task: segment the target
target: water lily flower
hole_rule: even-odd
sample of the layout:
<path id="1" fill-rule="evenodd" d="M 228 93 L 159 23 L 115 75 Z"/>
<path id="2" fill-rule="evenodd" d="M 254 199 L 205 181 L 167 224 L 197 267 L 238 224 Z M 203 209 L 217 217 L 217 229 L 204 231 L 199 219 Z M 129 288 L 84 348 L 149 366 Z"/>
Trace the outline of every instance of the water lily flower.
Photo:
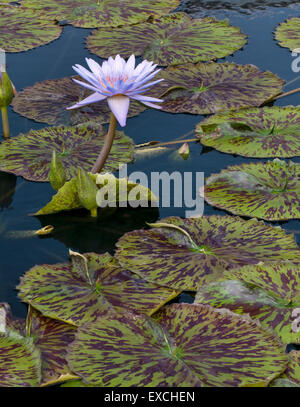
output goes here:
<path id="1" fill-rule="evenodd" d="M 101 101 L 106 99 L 110 109 L 116 118 L 119 124 L 123 127 L 125 126 L 129 107 L 130 99 L 137 100 L 146 105 L 158 109 L 162 108 L 155 102 L 163 102 L 163 100 L 156 98 L 143 95 L 149 88 L 163 80 L 161 79 L 148 83 L 161 69 L 154 70 L 158 66 L 152 62 L 145 60 L 135 67 L 135 56 L 131 55 L 127 62 L 119 54 L 115 58 L 109 57 L 101 66 L 92 59 L 86 57 L 86 61 L 92 72 L 78 64 L 72 67 L 83 79 L 85 79 L 88 83 L 75 79 L 73 81 L 95 92 L 73 106 L 66 108 L 70 109 L 78 108 L 89 104 Z"/>
<path id="2" fill-rule="evenodd" d="M 161 69 L 155 70 L 158 64 L 145 60 L 135 67 L 135 56 L 131 55 L 127 62 L 119 55 L 114 58 L 110 57 L 100 65 L 89 57 L 85 59 L 91 71 L 90 71 L 78 64 L 72 67 L 87 83 L 73 78 L 73 81 L 95 92 L 94 93 L 67 109 L 72 109 L 107 99 L 107 102 L 111 111 L 110 122 L 108 132 L 105 138 L 104 145 L 91 172 L 96 173 L 101 171 L 105 163 L 111 149 L 116 129 L 117 121 L 123 128 L 126 124 L 126 120 L 131 99 L 139 101 L 147 106 L 158 109 L 162 108 L 154 103 L 163 102 L 163 100 L 156 98 L 143 95 L 150 87 L 162 81 L 164 79 L 159 79 L 153 82 L 149 82 Z"/>

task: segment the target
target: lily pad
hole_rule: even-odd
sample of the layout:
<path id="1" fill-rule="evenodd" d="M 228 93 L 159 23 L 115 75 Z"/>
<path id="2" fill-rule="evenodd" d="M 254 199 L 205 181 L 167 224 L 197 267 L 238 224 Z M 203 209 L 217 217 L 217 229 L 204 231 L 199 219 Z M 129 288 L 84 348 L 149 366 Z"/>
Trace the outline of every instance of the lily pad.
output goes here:
<path id="1" fill-rule="evenodd" d="M 28 332 L 34 339 L 34 344 L 41 351 L 42 365 L 42 385 L 48 385 L 76 378 L 76 377 L 70 370 L 66 361 L 67 347 L 75 338 L 76 327 L 50 318 L 45 317 L 39 312 L 30 306 L 30 332 Z"/>
<path id="2" fill-rule="evenodd" d="M 196 127 L 197 136 L 200 138 L 201 143 L 207 146 L 212 147 L 222 152 L 241 155 L 247 157 L 292 157 L 300 155 L 300 108 L 291 106 L 283 107 L 276 106 L 272 107 L 256 108 L 245 109 L 238 111 L 214 115 L 199 123 Z"/>
<path id="3" fill-rule="evenodd" d="M 157 205 L 157 199 L 154 194 L 152 194 L 151 190 L 139 184 L 137 184 L 127 180 L 127 178 L 120 178 L 122 179 L 115 178 L 113 174 L 97 174 L 99 175 L 89 174 L 92 179 L 98 186 L 100 191 L 101 187 L 105 187 L 104 196 L 107 192 L 108 197 L 105 200 L 105 204 L 109 209 L 109 205 L 113 206 L 114 204 L 119 205 L 125 203 L 127 207 L 127 202 L 130 194 L 136 191 L 139 196 L 140 203 L 147 201 L 151 201 L 151 207 Z M 62 186 L 47 205 L 38 211 L 35 215 L 46 215 L 59 212 L 82 208 L 82 205 L 79 198 L 75 177 Z M 115 189 L 109 194 L 109 184 L 105 181 L 112 177 L 115 182 Z M 114 202 L 109 200 L 109 195 L 116 201 Z M 96 199 L 99 206 L 103 201 Z"/>
<path id="4" fill-rule="evenodd" d="M 289 363 L 284 375 L 287 379 L 300 386 L 300 352 L 298 351 L 293 351 L 289 353 Z"/>
<path id="5" fill-rule="evenodd" d="M 26 338 L 14 329 L 10 320 L 11 316 L 7 314 L 10 309 L 2 303 L 0 306 L 0 387 L 25 387 L 38 386 L 41 380 L 41 365 L 40 352 L 34 345 L 32 338 Z"/>
<path id="6" fill-rule="evenodd" d="M 106 131 L 102 126 L 90 123 L 85 125 L 73 127 L 60 126 L 56 127 L 49 127 L 38 130 L 32 130 L 26 134 L 21 134 L 8 140 L 4 140 L 0 146 L 0 170 L 13 173 L 29 180 L 36 181 L 47 182 L 49 177 L 50 164 L 52 159 L 52 151 L 55 150 L 63 165 L 68 179 L 76 176 L 79 167 L 87 171 L 91 171 L 103 145 Z M 120 164 L 128 163 L 133 160 L 134 143 L 131 139 L 125 136 L 123 132 L 116 132 L 116 134 L 112 148 L 103 170 L 110 172 L 117 170 Z"/>
<path id="7" fill-rule="evenodd" d="M 178 292 L 149 283 L 126 271 L 121 269 L 117 261 L 108 254 L 100 255 L 92 253 L 82 255 L 70 251 L 71 264 L 42 265 L 33 267 L 21 278 L 21 282 L 18 286 L 20 299 L 34 307 L 47 317 L 57 319 L 76 326 L 95 320 L 100 313 L 107 310 L 112 311 L 121 311 L 126 308 L 139 313 L 152 314 L 168 301 L 177 296 Z"/>
<path id="8" fill-rule="evenodd" d="M 253 321 L 225 310 L 217 310 L 208 306 L 185 304 L 173 304 L 160 310 L 155 319 L 130 314 L 117 316 L 107 314 L 93 323 L 89 323 L 79 328 L 76 339 L 69 347 L 68 361 L 72 370 L 81 377 L 85 383 L 96 385 L 102 382 L 105 387 L 194 387 L 209 386 L 220 387 L 243 386 L 262 382 L 266 385 L 284 370 L 288 361 L 282 346 L 273 335 L 265 331 Z"/>
<path id="9" fill-rule="evenodd" d="M 197 294 L 195 299 L 195 303 L 208 304 L 216 308 L 227 308 L 234 312 L 241 314 L 249 314 L 251 318 L 259 320 L 263 327 L 267 328 L 275 332 L 283 343 L 287 344 L 292 343 L 300 343 L 300 333 L 295 330 L 293 326 L 294 316 L 294 309 L 299 308 L 300 315 L 300 266 L 287 263 L 278 263 L 276 264 L 264 264 L 253 266 L 247 266 L 224 273 L 225 280 L 215 282 L 200 289 Z"/>
<path id="10" fill-rule="evenodd" d="M 295 263 L 300 263 L 300 252 L 292 235 L 287 235 L 283 229 L 275 228 L 253 219 L 247 221 L 237 217 L 225 216 L 204 217 L 184 219 L 176 217 L 170 217 L 156 223 L 156 227 L 150 230 L 138 230 L 125 234 L 118 242 L 116 256 L 122 266 L 150 281 L 176 289 L 197 291 L 202 285 L 213 281 L 223 276 L 224 271 L 245 265 L 256 264 L 262 261 L 285 261 L 289 260 Z"/>
<path id="11" fill-rule="evenodd" d="M 125 57 L 129 57 L 131 54 L 142 55 L 143 59 L 151 60 L 161 66 L 174 65 L 190 62 L 208 61 L 217 58 L 222 58 L 231 54 L 245 45 L 246 41 L 246 36 L 242 34 L 239 28 L 230 26 L 227 20 L 217 21 L 216 19 L 209 17 L 202 19 L 192 19 L 188 14 L 182 13 L 173 13 L 173 14 L 132 26 L 128 25 L 111 29 L 100 29 L 95 31 L 87 39 L 87 46 L 90 51 L 104 58 L 108 58 L 111 54 L 121 54 Z"/>
<path id="12" fill-rule="evenodd" d="M 257 107 L 261 105 L 269 99 L 281 93 L 282 87 L 285 82 L 276 75 L 268 71 L 263 72 L 253 65 L 240 65 L 233 63 L 211 63 L 184 64 L 176 66 L 171 66 L 159 73 L 156 78 L 164 78 L 164 81 L 155 86 L 155 93 L 163 98 L 164 102 L 161 105 L 163 111 L 174 113 L 208 114 L 240 109 L 248 107 Z"/>
<path id="13" fill-rule="evenodd" d="M 14 111 L 30 119 L 52 125 L 72 125 L 81 124 L 85 122 L 92 121 L 103 124 L 109 122 L 111 112 L 106 101 L 95 103 L 76 109 L 67 110 L 66 108 L 69 107 L 91 95 L 93 92 L 74 82 L 71 78 L 83 80 L 78 76 L 73 76 L 56 79 L 51 79 L 36 83 L 32 86 L 25 88 L 14 97 L 12 104 Z M 137 101 L 131 101 L 127 117 L 133 117 L 146 110 L 146 107 Z"/>
<path id="14" fill-rule="evenodd" d="M 6 52 L 17 52 L 26 51 L 39 46 L 44 45 L 58 38 L 62 32 L 62 28 L 44 14 L 39 13 L 35 10 L 29 10 L 23 7 L 16 7 L 4 6 L 0 8 L 0 18 L 1 22 L 0 31 L 0 48 L 4 48 Z"/>
<path id="15" fill-rule="evenodd" d="M 275 32 L 275 37 L 277 41 L 279 41 L 280 46 L 288 48 L 292 51 L 295 49 L 299 48 L 300 44 L 300 18 L 295 17 L 297 18 L 291 18 L 284 22 L 280 24 L 277 28 Z"/>
<path id="16" fill-rule="evenodd" d="M 96 0 L 92 2 L 89 0 L 46 0 L 42 3 L 38 0 L 23 0 L 22 3 L 25 7 L 44 10 L 48 16 L 57 20 L 63 20 L 77 27 L 87 28 L 100 27 L 111 27 L 130 24 L 137 24 L 138 22 L 147 20 L 150 16 L 160 16 L 168 13 L 180 4 L 180 0 L 158 0 L 154 1 L 148 0 Z"/>
<path id="17" fill-rule="evenodd" d="M 250 217 L 254 217 L 272 221 L 295 219 L 300 218 L 300 165 L 292 162 L 287 162 L 277 159 L 265 163 L 261 162 L 230 166 L 223 170 L 218 174 L 213 174 L 207 179 L 204 191 L 204 197 L 207 202 L 212 205 L 238 215 Z M 203 195 L 203 190 L 199 192 Z"/>

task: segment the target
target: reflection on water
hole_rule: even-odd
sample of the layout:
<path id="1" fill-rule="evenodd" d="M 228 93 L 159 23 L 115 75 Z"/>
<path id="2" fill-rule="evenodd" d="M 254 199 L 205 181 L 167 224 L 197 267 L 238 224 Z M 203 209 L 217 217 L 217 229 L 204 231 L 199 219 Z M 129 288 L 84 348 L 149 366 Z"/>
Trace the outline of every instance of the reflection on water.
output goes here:
<path id="1" fill-rule="evenodd" d="M 116 242 L 123 234 L 132 230 L 144 228 L 147 222 L 151 223 L 157 221 L 159 214 L 159 208 L 119 208 L 113 213 L 102 210 L 102 214 L 96 218 L 90 217 L 87 211 L 83 210 L 74 211 L 52 215 L 39 216 L 42 227 L 50 224 L 54 226 L 54 231 L 49 235 L 41 237 L 43 239 L 52 238 L 61 242 L 67 247 L 82 253 L 87 252 L 92 252 L 101 253 L 108 252 L 112 253 L 115 247 Z"/>
<path id="2" fill-rule="evenodd" d="M 0 173 L 0 211 L 2 211 L 5 209 L 10 209 L 12 204 L 14 194 L 16 185 L 17 178 L 15 175 L 7 173 L 1 172 Z"/>

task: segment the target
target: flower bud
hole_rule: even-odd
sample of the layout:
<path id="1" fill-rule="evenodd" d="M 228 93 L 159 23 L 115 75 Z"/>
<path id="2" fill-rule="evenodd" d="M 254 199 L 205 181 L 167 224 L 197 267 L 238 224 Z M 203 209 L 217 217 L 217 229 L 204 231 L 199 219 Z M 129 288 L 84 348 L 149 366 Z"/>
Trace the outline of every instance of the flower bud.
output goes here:
<path id="1" fill-rule="evenodd" d="M 78 170 L 78 175 L 76 179 L 76 184 L 79 200 L 82 206 L 87 209 L 91 211 L 91 216 L 97 216 L 97 207 L 96 197 L 98 190 L 98 188 L 95 182 L 91 177 L 90 174 L 81 169 Z"/>
<path id="2" fill-rule="evenodd" d="M 12 84 L 7 73 L 8 72 L 2 71 L 0 69 L 0 107 L 6 107 L 11 103 L 14 96 L 14 92 Z"/>
<path id="3" fill-rule="evenodd" d="M 64 185 L 66 181 L 66 177 L 63 165 L 61 161 L 57 156 L 55 150 L 53 150 L 52 156 L 52 160 L 50 165 L 49 180 L 50 183 L 53 188 L 53 189 L 58 190 Z"/>

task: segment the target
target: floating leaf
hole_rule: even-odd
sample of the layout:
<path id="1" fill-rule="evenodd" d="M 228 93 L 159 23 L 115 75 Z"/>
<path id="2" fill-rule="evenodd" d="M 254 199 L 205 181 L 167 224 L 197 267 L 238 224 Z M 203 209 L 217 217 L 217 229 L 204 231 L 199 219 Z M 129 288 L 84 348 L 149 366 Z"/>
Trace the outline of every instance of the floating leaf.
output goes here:
<path id="1" fill-rule="evenodd" d="M 286 21 L 280 24 L 277 28 L 275 32 L 275 37 L 277 41 L 279 41 L 280 46 L 288 48 L 292 51 L 295 49 L 299 48 L 300 44 L 300 18 L 291 18 Z"/>
<path id="2" fill-rule="evenodd" d="M 265 331 L 250 319 L 241 317 L 226 310 L 217 310 L 208 306 L 185 304 L 173 304 L 160 310 L 155 320 L 130 314 L 116 316 L 107 314 L 93 323 L 89 323 L 79 328 L 76 339 L 69 347 L 68 361 L 72 370 L 81 377 L 85 383 L 96 385 L 102 381 L 105 387 L 194 387 L 209 386 L 220 387 L 243 386 L 262 382 L 266 385 L 286 368 L 287 359 L 283 348 L 273 335 Z"/>
<path id="3" fill-rule="evenodd" d="M 41 363 L 40 354 L 37 348 L 34 346 L 32 338 L 26 338 L 14 329 L 14 325 L 10 313 L 10 307 L 6 304 L 1 303 L 0 306 L 0 387 L 23 387 L 38 386 L 41 379 Z"/>
<path id="4" fill-rule="evenodd" d="M 196 130 L 202 144 L 230 154 L 238 154 L 247 157 L 291 157 L 300 155 L 300 108 L 291 106 L 283 107 L 276 106 L 272 107 L 244 109 L 240 111 L 218 114 L 208 118 L 198 124 Z"/>
<path id="5" fill-rule="evenodd" d="M 150 0 L 94 0 L 92 3 L 91 0 L 44 0 L 42 4 L 39 0 L 23 0 L 22 3 L 25 7 L 44 10 L 50 18 L 61 20 L 67 20 L 67 22 L 77 27 L 89 28 L 100 27 L 111 27 L 132 24 L 147 20 L 151 16 L 160 16 L 168 13 L 179 5 L 180 0 L 158 0 L 154 1 Z"/>
<path id="6" fill-rule="evenodd" d="M 161 287 L 147 282 L 125 270 L 121 269 L 116 260 L 108 254 L 101 255 L 90 253 L 83 256 L 70 251 L 71 264 L 63 264 L 35 266 L 23 276 L 18 287 L 20 298 L 40 311 L 45 316 L 63 321 L 78 326 L 86 322 L 93 321 L 104 310 L 116 310 L 121 311 L 125 308 L 150 315 L 171 299 L 175 297 L 178 293 L 173 290 Z"/>
<path id="7" fill-rule="evenodd" d="M 45 385 L 57 383 L 68 379 L 77 377 L 69 370 L 66 360 L 67 347 L 75 338 L 76 328 L 68 324 L 52 319 L 45 317 L 39 312 L 31 307 L 30 308 L 30 334 L 34 339 L 35 346 L 41 351 L 42 365 L 42 384 Z"/>
<path id="8" fill-rule="evenodd" d="M 58 26 L 55 22 L 47 17 L 47 15 L 38 13 L 36 10 L 31 10 L 21 7 L 9 7 L 0 7 L 0 18 L 1 22 L 0 31 L 0 48 L 4 48 L 6 52 L 19 52 L 28 50 L 48 43 L 58 38 L 62 31 L 62 27 Z"/>
<path id="9" fill-rule="evenodd" d="M 12 104 L 14 111 L 30 119 L 52 125 L 61 125 L 59 124 L 70 125 L 81 124 L 88 121 L 92 121 L 103 124 L 109 122 L 111 112 L 106 101 L 91 104 L 78 109 L 67 110 L 66 108 L 69 107 L 91 95 L 93 92 L 79 85 L 72 80 L 72 78 L 83 80 L 78 76 L 71 76 L 58 79 L 46 80 L 42 82 L 37 82 L 32 86 L 25 88 L 14 97 Z M 144 111 L 146 107 L 140 103 L 135 101 L 131 101 L 127 117 L 133 117 Z"/>
<path id="10" fill-rule="evenodd" d="M 289 353 L 289 363 L 284 375 L 288 380 L 290 380 L 299 386 L 300 386 L 300 352 L 298 351 L 293 351 Z"/>
<path id="11" fill-rule="evenodd" d="M 202 287 L 198 292 L 195 299 L 195 303 L 208 304 L 216 308 L 227 308 L 239 314 L 248 314 L 254 319 L 258 319 L 263 327 L 270 329 L 276 333 L 282 342 L 286 344 L 300 342 L 300 333 L 293 329 L 293 322 L 295 319 L 293 311 L 298 307 L 300 312 L 300 272 L 299 265 L 295 265 L 287 263 L 265 264 L 247 266 L 224 273 L 225 280 L 213 283 L 209 285 Z"/>
<path id="12" fill-rule="evenodd" d="M 242 34 L 239 28 L 230 26 L 227 20 L 217 21 L 216 19 L 208 17 L 203 19 L 192 19 L 188 14 L 182 13 L 173 13 L 173 14 L 132 26 L 128 25 L 121 27 L 95 30 L 87 40 L 87 46 L 90 51 L 106 59 L 113 54 L 122 54 L 123 57 L 128 57 L 132 54 L 138 55 L 142 55 L 144 59 L 150 60 L 162 66 L 175 65 L 190 62 L 208 61 L 217 58 L 222 58 L 231 54 L 245 45 L 246 41 L 246 36 Z"/>
<path id="13" fill-rule="evenodd" d="M 252 220 L 246 221 L 238 217 L 224 216 L 212 216 L 207 217 L 183 219 L 176 217 L 170 217 L 156 223 L 157 227 L 151 230 L 138 230 L 125 234 L 118 242 L 116 256 L 122 266 L 150 281 L 176 289 L 187 290 L 198 290 L 203 284 L 214 281 L 223 275 L 224 271 L 230 269 L 245 265 L 256 264 L 262 261 L 278 261 L 289 260 L 295 263 L 300 263 L 300 253 L 292 235 L 287 235 L 283 229 L 265 225 L 262 221 Z"/>
<path id="14" fill-rule="evenodd" d="M 287 162 L 277 159 L 265 163 L 261 162 L 230 166 L 223 170 L 218 174 L 213 174 L 207 179 L 204 191 L 204 197 L 207 202 L 212 205 L 238 215 L 251 217 L 255 217 L 271 221 L 295 219 L 300 217 L 300 165 L 292 162 Z"/>
<path id="15" fill-rule="evenodd" d="M 50 165 L 52 158 L 52 151 L 55 150 L 63 165 L 68 179 L 77 175 L 77 169 L 80 167 L 89 172 L 94 164 L 104 143 L 104 139 L 106 132 L 102 125 L 90 124 L 81 126 L 73 127 L 57 126 L 59 127 L 49 127 L 38 130 L 32 130 L 26 134 L 21 134 L 8 140 L 3 141 L 0 146 L 0 170 L 14 173 L 32 181 L 48 181 L 49 177 Z M 132 140 L 125 136 L 123 132 L 116 132 L 116 134 L 112 148 L 107 161 L 104 167 L 103 171 L 114 171 L 118 169 L 120 164 L 128 163 L 133 160 L 133 154 L 134 144 Z"/>
<path id="16" fill-rule="evenodd" d="M 140 203 L 151 201 L 151 206 L 157 205 L 157 199 L 154 194 L 152 194 L 151 190 L 139 184 L 134 183 L 125 178 L 115 178 L 113 174 L 98 174 L 97 176 L 93 174 L 88 174 L 91 178 L 99 186 L 99 192 L 104 186 L 105 188 L 102 194 L 105 199 L 101 199 L 97 195 L 97 202 L 100 207 L 100 204 L 109 208 L 126 203 L 125 207 L 129 206 L 128 200 L 131 194 L 137 193 Z M 78 191 L 76 183 L 76 179 L 72 179 L 63 185 L 48 204 L 36 213 L 36 215 L 46 215 L 62 211 L 83 208 L 78 195 Z M 102 183 L 101 178 L 104 180 L 113 179 L 113 183 Z M 105 198 L 105 194 L 107 194 L 108 198 Z M 113 190 L 109 190 L 111 186 Z"/>
<path id="17" fill-rule="evenodd" d="M 253 65 L 239 65 L 232 63 L 212 63 L 187 64 L 175 66 L 171 66 L 158 74 L 157 78 L 164 78 L 165 80 L 155 86 L 155 92 L 164 99 L 162 105 L 162 110 L 173 113 L 209 114 L 249 107 L 258 107 L 269 99 L 281 93 L 284 82 L 276 75 L 268 71 L 263 72 Z"/>

